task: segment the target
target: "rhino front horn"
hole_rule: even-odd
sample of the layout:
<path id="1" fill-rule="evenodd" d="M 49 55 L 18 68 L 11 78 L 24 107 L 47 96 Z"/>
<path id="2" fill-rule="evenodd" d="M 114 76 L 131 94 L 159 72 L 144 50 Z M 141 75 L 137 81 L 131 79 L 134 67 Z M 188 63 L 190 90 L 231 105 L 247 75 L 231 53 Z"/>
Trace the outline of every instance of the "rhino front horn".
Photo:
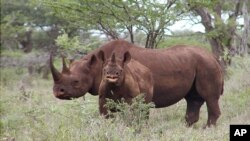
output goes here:
<path id="1" fill-rule="evenodd" d="M 55 82 L 60 80 L 61 76 L 61 73 L 57 70 L 53 64 L 53 60 L 52 53 L 50 55 L 50 67 L 53 78 Z"/>

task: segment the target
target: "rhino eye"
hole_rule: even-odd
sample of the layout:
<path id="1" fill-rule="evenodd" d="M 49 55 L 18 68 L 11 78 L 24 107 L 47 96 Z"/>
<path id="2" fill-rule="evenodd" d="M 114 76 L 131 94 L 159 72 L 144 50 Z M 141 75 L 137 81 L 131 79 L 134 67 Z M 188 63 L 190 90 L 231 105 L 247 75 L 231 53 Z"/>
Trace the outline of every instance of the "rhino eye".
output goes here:
<path id="1" fill-rule="evenodd" d="M 79 81 L 78 80 L 74 80 L 72 83 L 73 86 L 75 86 L 79 84 Z"/>

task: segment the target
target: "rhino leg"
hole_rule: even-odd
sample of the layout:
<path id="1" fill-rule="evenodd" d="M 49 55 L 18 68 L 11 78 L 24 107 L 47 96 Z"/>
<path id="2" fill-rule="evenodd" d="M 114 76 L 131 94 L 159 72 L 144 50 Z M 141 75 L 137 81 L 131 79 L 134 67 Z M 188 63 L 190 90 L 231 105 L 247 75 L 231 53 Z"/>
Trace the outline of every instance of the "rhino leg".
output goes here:
<path id="1" fill-rule="evenodd" d="M 219 106 L 219 99 L 208 99 L 206 102 L 207 106 L 208 114 L 207 126 L 210 127 L 212 125 L 216 125 L 216 122 L 220 115 L 221 114 Z"/>
<path id="2" fill-rule="evenodd" d="M 106 107 L 105 108 L 106 101 L 105 97 L 101 96 L 99 96 L 99 111 L 101 115 L 103 115 L 107 118 L 108 111 Z"/>
<path id="3" fill-rule="evenodd" d="M 109 98 L 106 96 L 110 95 L 110 90 L 108 88 L 107 83 L 104 82 L 106 81 L 101 81 L 98 93 L 99 95 L 99 111 L 101 115 L 105 116 L 105 118 L 109 118 L 108 114 L 108 110 L 106 106 L 105 107 L 107 100 L 106 102 L 106 98 Z"/>
<path id="4" fill-rule="evenodd" d="M 201 97 L 195 97 L 189 96 L 185 98 L 187 103 L 187 106 L 185 118 L 187 123 L 187 126 L 190 126 L 199 120 L 199 115 L 201 106 L 203 105 L 204 101 Z"/>
<path id="5" fill-rule="evenodd" d="M 199 95 L 206 101 L 208 116 L 208 118 L 206 126 L 209 127 L 212 125 L 216 125 L 216 122 L 220 115 L 221 114 L 219 104 L 219 99 L 221 94 L 222 88 L 222 83 L 219 76 L 217 79 L 216 75 L 210 74 L 212 75 L 203 75 L 208 77 L 203 77 L 203 79 L 198 79 L 197 77 L 196 84 L 196 89 Z"/>

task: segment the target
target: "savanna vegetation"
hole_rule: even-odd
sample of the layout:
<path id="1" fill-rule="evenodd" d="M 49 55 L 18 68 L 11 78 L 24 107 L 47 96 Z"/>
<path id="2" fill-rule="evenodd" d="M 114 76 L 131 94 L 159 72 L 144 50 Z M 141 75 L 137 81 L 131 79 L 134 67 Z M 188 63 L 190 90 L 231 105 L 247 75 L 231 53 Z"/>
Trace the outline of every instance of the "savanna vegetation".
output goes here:
<path id="1" fill-rule="evenodd" d="M 84 101 L 82 97 L 71 101 L 64 101 L 56 99 L 52 94 L 52 80 L 43 79 L 40 74 L 29 75 L 27 69 L 15 67 L 1 68 L 1 97 L 0 101 L 1 105 L 1 140 L 13 139 L 22 141 L 37 140 L 52 140 L 50 141 L 72 140 L 158 140 L 216 140 L 220 141 L 225 140 L 229 140 L 229 124 L 250 124 L 250 102 L 250 58 L 236 57 L 228 69 L 228 76 L 225 81 L 225 90 L 223 95 L 220 100 L 222 114 L 219 119 L 216 127 L 205 129 L 201 128 L 205 125 L 207 118 L 207 110 L 205 105 L 201 108 L 200 121 L 190 128 L 186 127 L 184 118 L 186 105 L 184 100 L 172 106 L 161 109 L 157 109 L 151 108 L 149 120 L 144 120 L 143 113 L 138 112 L 137 108 L 140 107 L 143 109 L 148 107 L 141 103 L 134 105 L 137 116 L 133 116 L 133 110 L 124 104 L 119 105 L 124 112 L 112 119 L 105 119 L 99 116 L 98 105 L 98 98 L 87 94 Z M 25 55 L 21 55 L 19 59 Z M 141 113 L 141 118 L 138 118 Z"/>
<path id="2" fill-rule="evenodd" d="M 3 0 L 1 4 L 1 29 L 0 84 L 0 141 L 14 140 L 19 141 L 39 140 L 60 141 L 105 140 L 153 140 L 157 141 L 174 140 L 214 140 L 223 141 L 229 140 L 229 124 L 250 124 L 250 90 L 249 25 L 250 21 L 249 17 L 250 3 L 246 0 L 217 0 L 213 1 L 193 0 L 173 0 L 161 1 L 129 0 L 125 1 L 101 0 Z M 99 116 L 98 105 L 98 97 L 87 94 L 85 98 L 80 98 L 69 101 L 60 100 L 55 98 L 52 93 L 53 80 L 51 79 L 48 61 L 50 52 L 54 52 L 58 56 L 63 55 L 70 59 L 77 59 L 98 47 L 108 40 L 121 38 L 148 48 L 164 48 L 179 44 L 194 45 L 208 49 L 220 59 L 225 70 L 225 80 L 224 93 L 220 99 L 221 114 L 216 127 L 203 129 L 207 119 L 207 110 L 205 105 L 202 106 L 199 122 L 190 128 L 186 127 L 184 116 L 187 104 L 183 100 L 172 106 L 160 109 L 154 109 L 152 104 L 144 104 L 140 98 L 135 99 L 131 107 L 124 103 L 116 105 L 110 101 L 108 106 L 117 106 L 121 112 L 114 114 L 114 118 L 108 119 Z M 184 29 L 173 30 L 169 27 L 182 20 L 192 24 L 200 24 L 205 28 L 204 32 L 195 32 L 190 29 Z M 146 113 L 141 110 L 150 108 L 149 120 L 146 119 Z M 62 66 L 59 57 L 54 61 L 57 67 Z"/>

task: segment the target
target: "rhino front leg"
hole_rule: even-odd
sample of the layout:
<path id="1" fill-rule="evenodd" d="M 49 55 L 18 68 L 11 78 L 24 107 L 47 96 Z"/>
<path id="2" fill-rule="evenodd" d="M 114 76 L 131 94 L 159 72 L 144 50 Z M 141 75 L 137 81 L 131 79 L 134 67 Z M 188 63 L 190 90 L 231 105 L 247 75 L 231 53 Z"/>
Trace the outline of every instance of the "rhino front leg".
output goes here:
<path id="1" fill-rule="evenodd" d="M 106 107 L 105 108 L 106 101 L 105 97 L 103 95 L 99 95 L 99 110 L 100 114 L 105 116 L 106 117 L 107 117 L 108 111 Z"/>
<path id="2" fill-rule="evenodd" d="M 106 98 L 108 91 L 108 90 L 107 86 L 105 82 L 101 82 L 99 89 L 99 110 L 100 114 L 105 116 L 105 118 L 107 118 L 108 112 L 108 110 L 105 106 L 106 102 Z"/>

